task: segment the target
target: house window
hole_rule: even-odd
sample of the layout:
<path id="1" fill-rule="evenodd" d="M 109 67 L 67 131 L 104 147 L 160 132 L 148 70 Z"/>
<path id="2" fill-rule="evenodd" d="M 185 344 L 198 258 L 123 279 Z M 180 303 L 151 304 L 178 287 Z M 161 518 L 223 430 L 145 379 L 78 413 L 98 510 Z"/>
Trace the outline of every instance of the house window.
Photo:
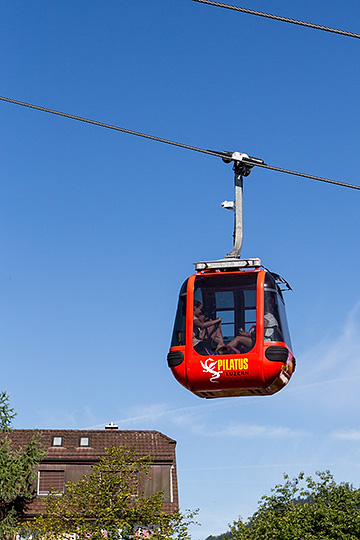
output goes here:
<path id="1" fill-rule="evenodd" d="M 86 436 L 81 436 L 79 440 L 79 447 L 89 447 L 90 445 L 90 437 Z"/>
<path id="2" fill-rule="evenodd" d="M 64 494 L 65 482 L 65 470 L 38 470 L 38 489 L 37 491 L 38 495 L 48 495 L 50 488 L 52 488 Z"/>
<path id="3" fill-rule="evenodd" d="M 59 447 L 63 446 L 63 437 L 61 436 L 54 436 L 52 439 L 52 446 L 55 447 Z"/>
<path id="4" fill-rule="evenodd" d="M 173 502 L 173 495 L 172 472 L 173 467 L 169 465 L 152 465 L 148 474 L 141 483 L 144 497 L 148 497 L 155 494 L 160 491 L 162 491 L 164 496 L 164 502 Z"/>

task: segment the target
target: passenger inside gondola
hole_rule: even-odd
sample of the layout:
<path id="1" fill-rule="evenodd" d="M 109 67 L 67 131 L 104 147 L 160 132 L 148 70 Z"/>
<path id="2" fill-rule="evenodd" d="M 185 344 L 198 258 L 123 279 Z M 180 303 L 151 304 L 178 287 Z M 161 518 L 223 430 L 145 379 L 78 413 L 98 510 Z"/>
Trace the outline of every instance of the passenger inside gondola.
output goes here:
<path id="1" fill-rule="evenodd" d="M 213 354 L 229 354 L 234 353 L 241 354 L 240 348 L 244 348 L 249 351 L 254 343 L 254 338 L 251 334 L 240 329 L 238 335 L 226 344 L 224 341 L 221 324 L 222 318 L 211 319 L 204 313 L 202 303 L 195 299 L 194 304 L 193 335 L 193 344 L 195 351 L 202 355 Z"/>
<path id="2" fill-rule="evenodd" d="M 199 301 L 195 301 L 194 310 L 194 326 L 203 327 L 199 332 L 201 338 L 205 340 L 210 339 L 215 347 L 219 348 L 224 345 L 224 340 L 222 332 L 221 321 L 221 316 L 214 320 L 211 319 L 209 314 L 204 311 L 203 307 Z M 202 310 L 196 319 L 195 317 L 195 308 L 197 307 L 196 311 Z"/>

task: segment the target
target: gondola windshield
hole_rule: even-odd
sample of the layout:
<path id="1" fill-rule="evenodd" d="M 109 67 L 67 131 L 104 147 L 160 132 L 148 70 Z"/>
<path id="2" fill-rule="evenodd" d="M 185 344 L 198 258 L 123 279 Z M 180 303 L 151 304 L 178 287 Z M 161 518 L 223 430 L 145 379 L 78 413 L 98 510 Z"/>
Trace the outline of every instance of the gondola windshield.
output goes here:
<path id="1" fill-rule="evenodd" d="M 235 280 L 233 276 L 221 275 L 210 276 L 202 275 L 197 276 L 195 280 L 194 297 L 193 347 L 197 353 L 205 356 L 216 352 L 220 352 L 225 355 L 230 354 L 247 352 L 254 347 L 256 335 L 255 331 L 256 325 L 256 273 L 240 275 L 241 279 Z M 244 335 L 249 333 L 251 338 L 240 340 L 239 335 L 242 331 Z"/>

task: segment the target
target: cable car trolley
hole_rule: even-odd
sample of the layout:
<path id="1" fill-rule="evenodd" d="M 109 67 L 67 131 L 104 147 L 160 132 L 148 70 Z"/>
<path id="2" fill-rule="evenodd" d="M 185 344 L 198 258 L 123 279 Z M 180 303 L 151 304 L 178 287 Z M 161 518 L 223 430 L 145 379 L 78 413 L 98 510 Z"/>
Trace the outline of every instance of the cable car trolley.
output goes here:
<path id="1" fill-rule="evenodd" d="M 240 259 L 243 235 L 242 218 L 242 201 L 243 177 L 250 174 L 252 166 L 263 162 L 246 154 L 223 152 L 223 162 L 234 162 L 235 182 L 235 202 L 225 201 L 222 206 L 235 211 L 234 248 L 224 259 L 195 263 L 196 273 L 190 276 L 181 287 L 170 350 L 167 357 L 169 366 L 178 382 L 198 396 L 204 398 L 269 395 L 276 393 L 288 383 L 295 368 L 295 360 L 293 356 L 282 291 L 291 288 L 284 279 L 262 267 L 260 259 Z"/>

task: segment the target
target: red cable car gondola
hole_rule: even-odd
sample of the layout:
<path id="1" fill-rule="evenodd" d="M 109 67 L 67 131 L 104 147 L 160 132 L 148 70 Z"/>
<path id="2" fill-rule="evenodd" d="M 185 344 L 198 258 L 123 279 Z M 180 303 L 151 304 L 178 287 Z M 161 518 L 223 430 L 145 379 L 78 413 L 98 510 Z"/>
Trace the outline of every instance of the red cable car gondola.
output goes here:
<path id="1" fill-rule="evenodd" d="M 285 308 L 281 290 L 274 276 L 265 269 L 255 268 L 235 271 L 220 271 L 206 270 L 192 275 L 181 288 L 170 351 L 168 355 L 168 364 L 177 380 L 185 387 L 200 397 L 208 398 L 234 396 L 267 395 L 275 393 L 285 386 L 291 377 L 295 365 L 285 313 Z M 210 325 L 201 327 L 196 324 L 199 317 Z"/>
<path id="2" fill-rule="evenodd" d="M 179 383 L 198 396 L 204 398 L 269 395 L 279 391 L 288 383 L 295 367 L 295 359 L 293 355 L 280 282 L 290 288 L 286 281 L 262 267 L 259 259 L 239 259 L 242 240 L 242 178 L 250 173 L 250 165 L 242 163 L 242 155 L 248 160 L 260 161 L 242 154 L 235 153 L 225 157 L 224 161 L 234 161 L 235 179 L 235 203 L 226 203 L 227 207 L 232 206 L 235 210 L 235 238 L 233 251 L 222 260 L 195 263 L 197 272 L 186 280 L 180 291 L 178 306 L 168 360 L 168 364 Z"/>

